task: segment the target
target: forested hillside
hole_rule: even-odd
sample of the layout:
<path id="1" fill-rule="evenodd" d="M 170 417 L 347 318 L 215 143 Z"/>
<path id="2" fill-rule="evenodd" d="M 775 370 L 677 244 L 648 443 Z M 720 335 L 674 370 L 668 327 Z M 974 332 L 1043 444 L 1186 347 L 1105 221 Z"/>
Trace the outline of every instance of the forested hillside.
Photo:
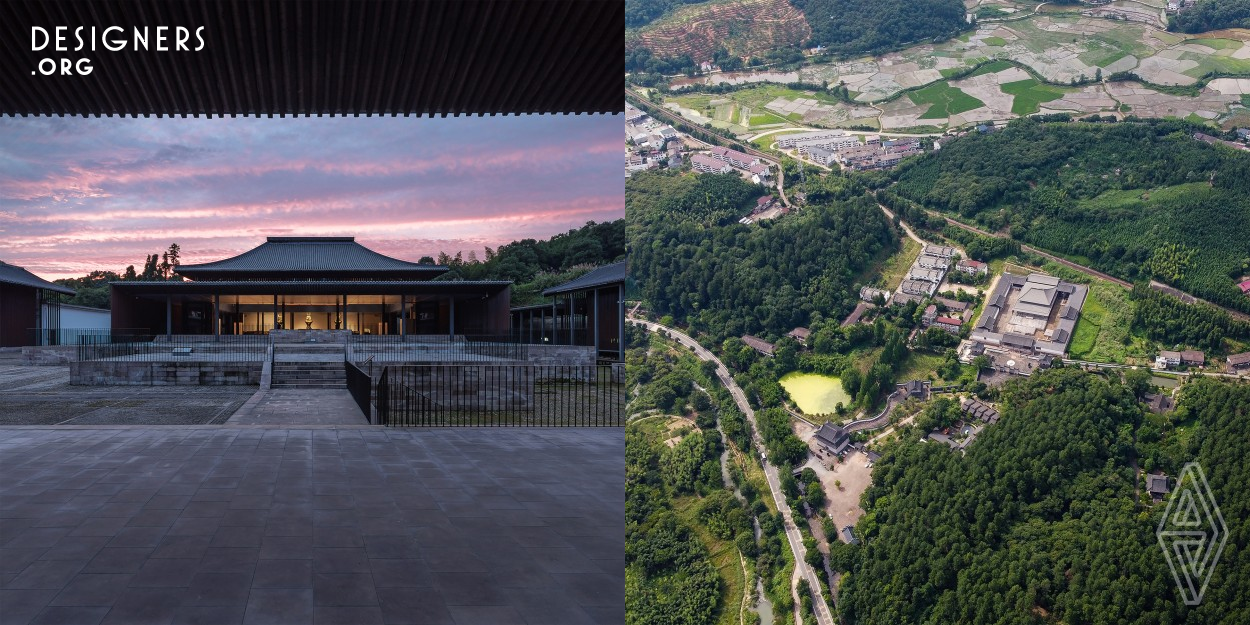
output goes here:
<path id="1" fill-rule="evenodd" d="M 693 4 L 705 1 L 706 0 L 625 0 L 625 23 L 628 28 L 636 28 L 647 24 L 659 18 L 669 11 L 685 4 Z"/>
<path id="2" fill-rule="evenodd" d="M 911 43 L 937 39 L 945 40 L 972 26 L 967 23 L 964 3 L 959 0 L 791 0 L 792 4 L 803 11 L 812 30 L 812 43 L 824 46 L 835 53 L 848 54 L 876 54 Z"/>
<path id="3" fill-rule="evenodd" d="M 485 259 L 478 259 L 473 253 L 466 260 L 460 253 L 453 256 L 441 253 L 435 262 L 449 267 L 450 271 L 439 279 L 446 280 L 510 280 L 515 282 L 512 296 L 513 306 L 540 302 L 542 290 L 564 283 L 595 267 L 625 259 L 625 223 L 622 218 L 611 222 L 589 222 L 583 226 L 544 240 L 524 239 L 501 246 L 497 250 L 485 249 Z"/>
<path id="4" fill-rule="evenodd" d="M 1228 28 L 1250 28 L 1250 0 L 1198 0 L 1197 4 L 1169 18 L 1169 29 L 1187 33 L 1200 33 L 1212 30 Z"/>
<path id="5" fill-rule="evenodd" d="M 1003 391 L 1004 417 L 961 456 L 942 445 L 902 442 L 878 462 L 864 500 L 868 514 L 858 525 L 866 545 L 844 550 L 842 564 L 851 572 L 840 593 L 841 609 L 848 622 L 863 625 L 909 623 L 1068 623 L 1250 623 L 1250 552 L 1246 552 L 1250 531 L 1241 521 L 1250 510 L 1250 440 L 1243 425 L 1250 414 L 1250 385 L 1201 380 L 1185 387 L 1178 411 L 1143 428 L 1143 413 L 1127 386 L 1075 369 L 1057 369 L 1009 384 Z M 1194 610 L 1182 605 L 1154 533 L 1164 506 L 1139 505 L 1131 462 L 1139 426 L 1144 446 L 1171 446 L 1160 467 L 1175 477 L 1182 461 L 1199 460 L 1232 532 L 1203 604 Z"/>
<path id="6" fill-rule="evenodd" d="M 745 226 L 735 221 L 767 190 L 734 176 L 686 175 L 650 171 L 626 181 L 626 209 L 631 245 L 631 275 L 656 316 L 671 315 L 680 323 L 688 323 L 718 340 L 747 333 L 782 333 L 809 322 L 814 311 L 832 318 L 850 311 L 857 296 L 850 291 L 857 276 L 878 252 L 898 245 L 895 232 L 873 201 L 859 192 L 852 181 L 834 176 L 826 186 L 842 184 L 844 198 L 810 206 L 784 219 Z"/>
<path id="7" fill-rule="evenodd" d="M 1154 278 L 1218 303 L 1250 311 L 1250 301 L 1235 286 L 1236 279 L 1250 269 L 1250 154 L 1193 140 L 1194 127 L 1179 121 L 1128 122 L 1111 124 L 1047 123 L 1024 119 L 1013 122 L 1003 131 L 987 134 L 974 133 L 943 144 L 942 149 L 896 170 L 897 193 L 932 208 L 958 214 L 991 231 L 1008 230 L 1014 238 L 1067 255 L 1128 280 Z"/>

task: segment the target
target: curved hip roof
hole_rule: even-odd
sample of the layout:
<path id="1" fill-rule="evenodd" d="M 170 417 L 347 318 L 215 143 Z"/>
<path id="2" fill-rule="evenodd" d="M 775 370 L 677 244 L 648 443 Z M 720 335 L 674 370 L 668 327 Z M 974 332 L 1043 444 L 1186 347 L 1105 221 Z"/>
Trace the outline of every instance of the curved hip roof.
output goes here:
<path id="1" fill-rule="evenodd" d="M 236 256 L 214 262 L 179 266 L 177 273 L 193 280 L 255 280 L 312 279 L 397 280 L 429 280 L 447 271 L 447 267 L 414 263 L 397 259 L 378 253 L 355 242 L 354 237 L 268 237 L 267 241 L 259 246 Z"/>

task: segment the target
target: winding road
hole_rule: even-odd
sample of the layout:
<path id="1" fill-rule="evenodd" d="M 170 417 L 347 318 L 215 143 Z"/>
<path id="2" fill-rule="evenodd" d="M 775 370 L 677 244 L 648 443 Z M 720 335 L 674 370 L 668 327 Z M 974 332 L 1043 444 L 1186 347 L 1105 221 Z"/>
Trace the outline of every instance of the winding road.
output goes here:
<path id="1" fill-rule="evenodd" d="M 805 560 L 806 551 L 801 534 L 792 517 L 791 511 L 781 487 L 777 468 L 767 460 L 767 454 L 756 423 L 755 414 L 743 392 L 719 358 L 692 338 L 681 331 L 646 320 L 630 318 L 629 322 L 656 333 L 666 332 L 672 339 L 689 348 L 702 360 L 715 362 L 717 377 L 729 391 L 751 427 L 752 442 L 764 460 L 763 468 L 770 490 L 778 511 L 782 514 L 785 531 L 795 562 L 795 575 L 804 577 L 814 591 L 813 605 L 819 625 L 836 625 L 824 597 L 817 573 Z M 802 604 L 795 595 L 795 616 L 798 623 L 803 622 L 799 611 Z M 792 583 L 792 595 L 796 591 Z"/>

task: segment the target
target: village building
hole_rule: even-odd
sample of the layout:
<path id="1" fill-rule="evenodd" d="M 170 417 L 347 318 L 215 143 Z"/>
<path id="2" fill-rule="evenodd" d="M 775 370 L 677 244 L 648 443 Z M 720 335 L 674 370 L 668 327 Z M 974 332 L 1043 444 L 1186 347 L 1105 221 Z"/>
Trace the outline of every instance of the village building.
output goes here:
<path id="1" fill-rule="evenodd" d="M 712 158 L 703 154 L 696 153 L 690 156 L 690 161 L 692 169 L 701 173 L 716 173 L 720 174 L 732 172 L 733 168 L 727 163 Z"/>
<path id="2" fill-rule="evenodd" d="M 939 269 L 931 269 L 913 265 L 908 274 L 908 279 L 915 280 L 921 280 L 934 283 L 935 287 L 944 278 L 944 272 Z"/>
<path id="3" fill-rule="evenodd" d="M 957 270 L 971 276 L 982 275 L 988 274 L 989 266 L 985 263 L 980 261 L 964 259 L 957 264 Z"/>
<path id="4" fill-rule="evenodd" d="M 949 259 L 959 252 L 955 247 L 927 244 L 922 248 L 922 254 L 924 254 Z"/>
<path id="5" fill-rule="evenodd" d="M 845 453 L 850 444 L 850 435 L 845 429 L 839 426 L 826 422 L 817 430 L 813 437 L 813 441 L 832 455 L 839 456 Z"/>
<path id="6" fill-rule="evenodd" d="M 1228 369 L 1230 373 L 1239 373 L 1245 371 L 1250 370 L 1250 352 L 1242 352 L 1244 353 L 1233 354 L 1228 357 L 1227 361 L 1228 365 Z"/>
<path id="7" fill-rule="evenodd" d="M 787 336 L 794 339 L 802 345 L 806 346 L 811 333 L 809 329 L 805 327 L 796 327 L 787 334 Z"/>
<path id="8" fill-rule="evenodd" d="M 927 297 L 933 295 L 937 288 L 938 284 L 934 282 L 912 279 L 904 279 L 900 285 L 900 291 L 908 294 Z"/>
<path id="9" fill-rule="evenodd" d="M 857 545 L 861 543 L 854 533 L 854 526 L 844 526 L 841 531 L 843 540 L 850 545 Z"/>
<path id="10" fill-rule="evenodd" d="M 783 135 L 777 138 L 776 145 L 779 148 L 786 149 L 795 147 L 802 143 L 823 140 L 846 138 L 849 134 L 841 130 L 820 130 L 816 131 Z"/>
<path id="11" fill-rule="evenodd" d="M 958 312 L 964 312 L 973 307 L 969 302 L 965 302 L 945 297 L 939 296 L 934 299 L 935 301 L 951 311 Z"/>
<path id="12" fill-rule="evenodd" d="M 860 299 L 866 302 L 872 303 L 875 299 L 879 297 L 884 301 L 889 301 L 891 294 L 891 292 L 887 290 L 878 289 L 871 287 L 865 286 L 860 289 L 859 295 Z"/>
<path id="13" fill-rule="evenodd" d="M 931 386 L 930 382 L 919 380 L 912 380 L 899 385 L 899 389 L 903 394 L 905 398 L 914 398 L 924 400 L 929 397 Z"/>
<path id="14" fill-rule="evenodd" d="M 922 324 L 926 327 L 933 323 L 937 316 L 937 307 L 934 303 L 927 306 L 922 314 Z"/>
<path id="15" fill-rule="evenodd" d="M 1197 350 L 1182 350 L 1180 353 L 1181 363 L 1188 367 L 1200 367 L 1205 366 L 1205 356 L 1204 352 Z"/>
<path id="16" fill-rule="evenodd" d="M 945 270 L 949 268 L 949 258 L 946 258 L 922 253 L 914 263 L 920 267 L 930 269 L 938 269 Z"/>
<path id="17" fill-rule="evenodd" d="M 775 345 L 752 335 L 743 335 L 741 338 L 744 344 L 765 356 L 773 356 L 775 352 Z"/>
<path id="18" fill-rule="evenodd" d="M 739 169 L 746 169 L 761 162 L 759 158 L 738 151 L 723 147 L 718 146 L 711 148 L 711 157 L 718 160 L 725 162 Z"/>
<path id="19" fill-rule="evenodd" d="M 1157 503 L 1163 501 L 1171 490 L 1171 483 L 1169 477 L 1163 474 L 1148 474 L 1146 477 L 1146 489 L 1152 500 Z"/>
<path id="20" fill-rule="evenodd" d="M 953 334 L 959 334 L 962 326 L 962 320 L 944 316 L 937 316 L 932 323 L 932 327 L 937 327 Z"/>
<path id="21" fill-rule="evenodd" d="M 1159 369 L 1168 369 L 1179 366 L 1182 361 L 1181 354 L 1179 351 L 1161 350 L 1155 359 L 1155 367 Z"/>
<path id="22" fill-rule="evenodd" d="M 823 148 L 816 147 L 808 148 L 806 155 L 809 160 L 822 165 L 829 166 L 836 162 L 836 156 L 834 152 Z"/>
<path id="23" fill-rule="evenodd" d="M 989 424 L 996 423 L 1000 417 L 998 411 L 991 406 L 976 399 L 966 399 L 961 404 L 961 410 L 972 418 L 978 419 Z"/>

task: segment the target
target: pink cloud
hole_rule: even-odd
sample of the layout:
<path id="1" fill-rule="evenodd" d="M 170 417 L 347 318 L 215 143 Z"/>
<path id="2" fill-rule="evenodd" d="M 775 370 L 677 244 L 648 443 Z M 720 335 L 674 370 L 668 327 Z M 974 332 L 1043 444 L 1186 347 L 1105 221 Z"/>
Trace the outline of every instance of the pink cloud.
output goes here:
<path id="1" fill-rule="evenodd" d="M 353 235 L 409 256 L 476 251 L 522 238 L 544 238 L 591 221 L 619 219 L 624 214 L 618 119 L 611 117 L 522 117 L 428 121 L 335 119 L 331 122 L 276 120 L 214 120 L 211 126 L 200 120 L 12 120 L 0 126 L 0 143 L 7 147 L 0 169 L 0 258 L 50 278 L 76 276 L 97 268 L 118 271 L 177 241 L 187 262 L 210 261 L 247 250 L 271 234 Z"/>

